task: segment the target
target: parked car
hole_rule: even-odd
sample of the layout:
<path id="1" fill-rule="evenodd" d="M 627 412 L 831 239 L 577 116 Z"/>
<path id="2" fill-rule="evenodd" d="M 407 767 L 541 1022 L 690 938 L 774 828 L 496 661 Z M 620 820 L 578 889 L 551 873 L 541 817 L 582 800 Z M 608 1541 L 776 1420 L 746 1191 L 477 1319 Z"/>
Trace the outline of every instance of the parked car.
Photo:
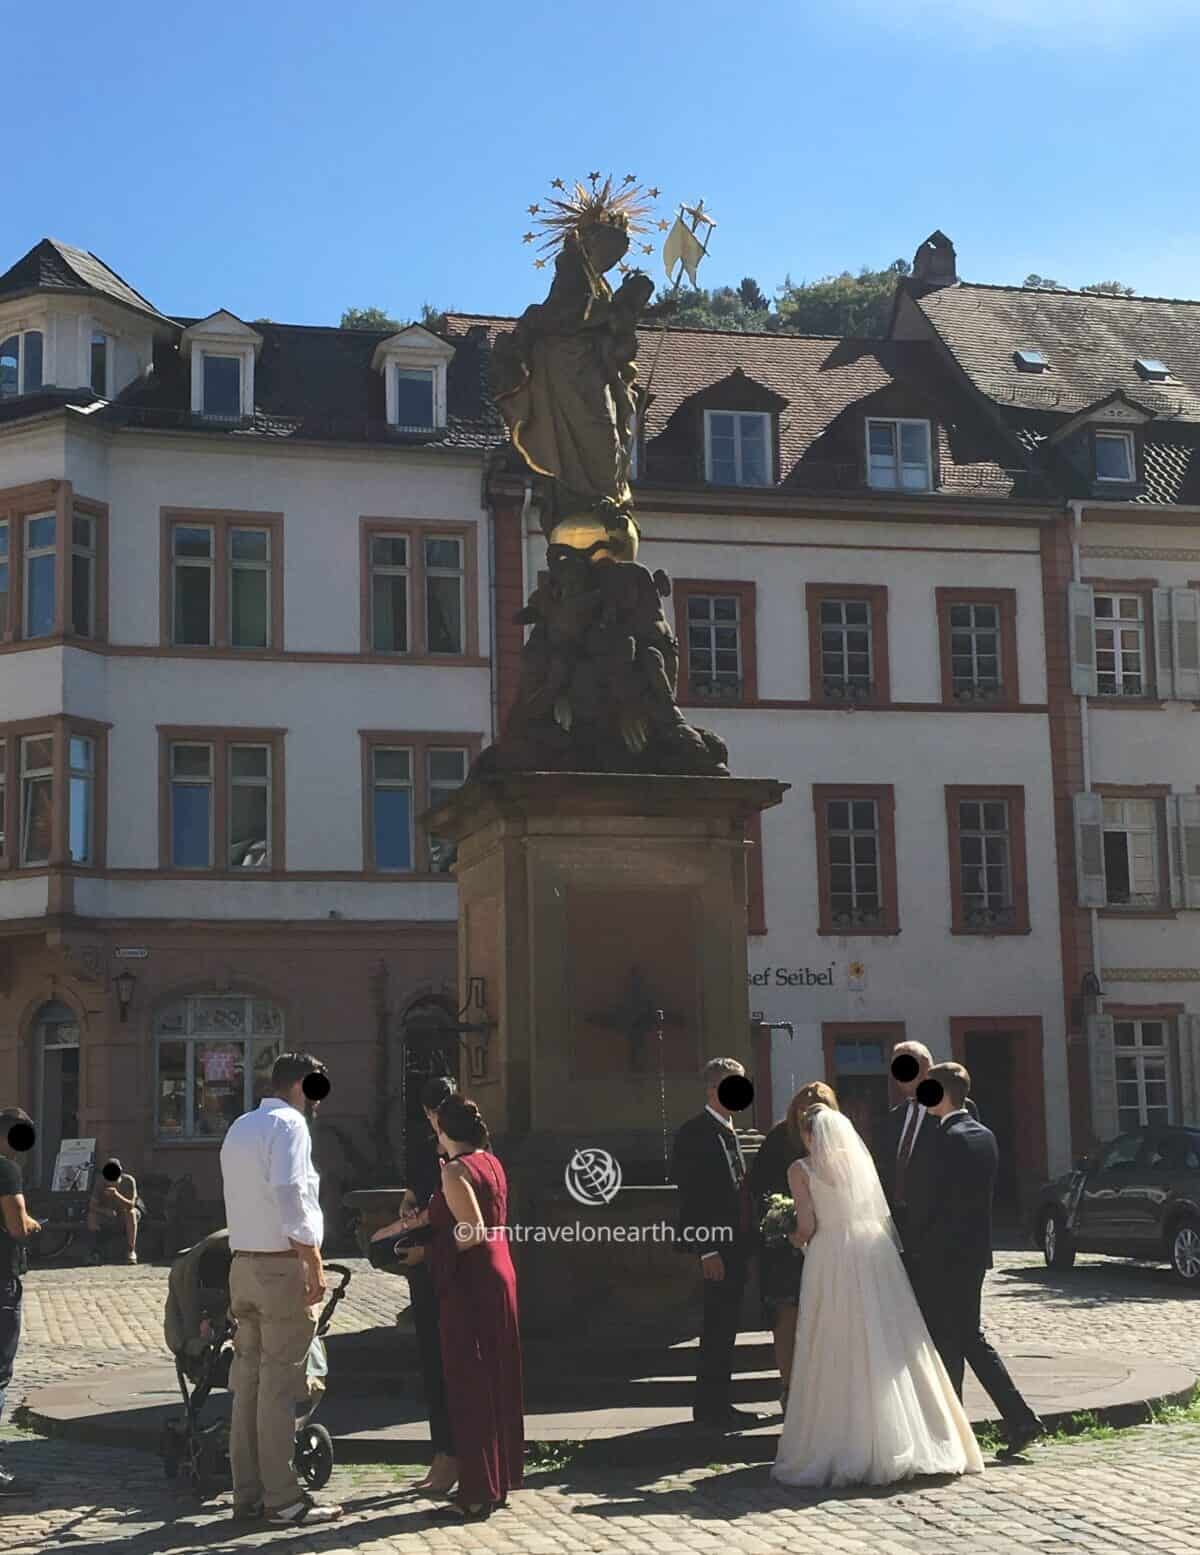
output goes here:
<path id="1" fill-rule="evenodd" d="M 1141 1260 L 1169 1262 L 1181 1282 L 1200 1287 L 1200 1129 L 1148 1126 L 1125 1134 L 1078 1161 L 1073 1170 L 1042 1187 L 1034 1212 L 1034 1232 L 1048 1268 L 1071 1269 L 1077 1252 L 1093 1252 Z"/>

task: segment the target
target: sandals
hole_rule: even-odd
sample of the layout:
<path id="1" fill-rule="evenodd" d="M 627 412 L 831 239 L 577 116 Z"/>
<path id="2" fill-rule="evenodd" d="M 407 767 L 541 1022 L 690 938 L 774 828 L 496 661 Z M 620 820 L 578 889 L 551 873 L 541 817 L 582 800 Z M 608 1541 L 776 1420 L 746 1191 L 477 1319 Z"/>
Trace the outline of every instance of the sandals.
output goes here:
<path id="1" fill-rule="evenodd" d="M 430 1522 L 464 1524 L 486 1521 L 491 1515 L 496 1506 L 504 1503 L 495 1504 L 486 1502 L 474 1507 L 465 1507 L 455 1501 L 448 1505 L 430 1510 L 426 1515 Z"/>

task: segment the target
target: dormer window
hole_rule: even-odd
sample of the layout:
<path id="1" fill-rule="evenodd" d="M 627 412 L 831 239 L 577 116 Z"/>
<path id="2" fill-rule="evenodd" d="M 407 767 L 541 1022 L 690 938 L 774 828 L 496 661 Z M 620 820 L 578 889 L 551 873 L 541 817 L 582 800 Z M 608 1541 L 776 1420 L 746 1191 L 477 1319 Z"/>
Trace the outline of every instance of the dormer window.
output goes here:
<path id="1" fill-rule="evenodd" d="M 705 410 L 706 478 L 711 483 L 721 485 L 766 486 L 770 481 L 770 418 L 767 412 L 735 412 Z"/>
<path id="2" fill-rule="evenodd" d="M 1170 373 L 1168 368 L 1162 360 L 1155 358 L 1136 358 L 1135 365 L 1140 376 L 1146 381 L 1165 382 L 1170 379 Z"/>
<path id="3" fill-rule="evenodd" d="M 1136 480 L 1136 465 L 1133 432 L 1104 430 L 1095 432 L 1095 477 L 1098 482 L 1105 482 L 1130 484 Z"/>
<path id="4" fill-rule="evenodd" d="M 868 418 L 867 426 L 868 484 L 874 489 L 928 491 L 932 486 L 930 422 L 922 420 Z"/>
<path id="5" fill-rule="evenodd" d="M 219 311 L 185 329 L 180 343 L 183 355 L 191 360 L 191 409 L 193 414 L 215 422 L 238 422 L 253 415 L 255 402 L 254 379 L 256 361 L 263 345 L 263 336 L 226 310 Z"/>
<path id="6" fill-rule="evenodd" d="M 1048 359 L 1042 351 L 1035 349 L 1017 349 L 1013 354 L 1015 363 L 1020 371 L 1030 373 L 1041 373 L 1047 371 L 1049 366 Z"/>
<path id="7" fill-rule="evenodd" d="M 239 357 L 213 354 L 205 352 L 203 356 L 203 395 L 202 414 L 208 417 L 227 419 L 239 419 L 242 413 L 241 398 L 241 362 Z"/>
<path id="8" fill-rule="evenodd" d="M 385 375 L 386 419 L 390 429 L 400 433 L 429 434 L 444 428 L 447 422 L 447 370 L 456 348 L 420 325 L 413 325 L 379 343 L 372 357 L 372 367 Z"/>
<path id="9" fill-rule="evenodd" d="M 103 398 L 109 398 L 109 371 L 111 354 L 109 337 L 101 331 L 93 331 L 91 337 L 89 371 L 89 384 L 94 393 Z"/>
<path id="10" fill-rule="evenodd" d="M 42 387 L 43 375 L 43 333 L 39 330 L 29 330 L 11 335 L 0 342 L 0 400 L 34 392 Z"/>
<path id="11" fill-rule="evenodd" d="M 396 426 L 406 430 L 432 430 L 435 425 L 435 372 L 433 368 L 414 368 L 397 365 L 395 369 Z"/>

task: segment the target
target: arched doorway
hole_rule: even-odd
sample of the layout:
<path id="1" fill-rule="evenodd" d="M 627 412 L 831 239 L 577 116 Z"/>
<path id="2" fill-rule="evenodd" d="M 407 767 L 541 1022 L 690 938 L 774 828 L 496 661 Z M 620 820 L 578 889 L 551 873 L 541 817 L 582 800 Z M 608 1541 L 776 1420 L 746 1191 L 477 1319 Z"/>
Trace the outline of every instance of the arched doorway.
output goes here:
<path id="1" fill-rule="evenodd" d="M 44 1004 L 35 1014 L 32 1027 L 34 1052 L 37 1137 L 34 1168 L 38 1185 L 48 1188 L 61 1141 L 79 1136 L 80 1064 L 80 1030 L 77 1016 L 65 1003 L 55 1000 Z"/>
<path id="2" fill-rule="evenodd" d="M 399 1076 L 399 1094 L 394 1092 L 389 1110 L 388 1134 L 394 1161 L 404 1163 L 406 1140 L 421 1137 L 426 1126 L 421 1107 L 421 1093 L 426 1082 L 436 1075 L 451 1075 L 457 1080 L 459 1072 L 459 1036 L 456 1028 L 457 1017 L 450 1003 L 434 997 L 426 997 L 415 1002 L 403 1014 L 400 1024 L 400 1063 L 393 1066 L 393 1073 Z"/>

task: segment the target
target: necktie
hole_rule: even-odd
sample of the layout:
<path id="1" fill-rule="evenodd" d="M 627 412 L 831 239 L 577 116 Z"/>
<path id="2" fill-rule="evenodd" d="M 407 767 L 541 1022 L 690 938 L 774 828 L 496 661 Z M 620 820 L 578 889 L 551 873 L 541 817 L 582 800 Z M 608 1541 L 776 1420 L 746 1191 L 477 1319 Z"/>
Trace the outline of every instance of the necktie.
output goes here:
<path id="1" fill-rule="evenodd" d="M 901 1139 L 897 1156 L 895 1179 L 895 1202 L 899 1205 L 905 1205 L 905 1188 L 906 1174 L 910 1161 L 920 1114 L 920 1107 L 915 1103 L 910 1103 L 908 1116 Z"/>

